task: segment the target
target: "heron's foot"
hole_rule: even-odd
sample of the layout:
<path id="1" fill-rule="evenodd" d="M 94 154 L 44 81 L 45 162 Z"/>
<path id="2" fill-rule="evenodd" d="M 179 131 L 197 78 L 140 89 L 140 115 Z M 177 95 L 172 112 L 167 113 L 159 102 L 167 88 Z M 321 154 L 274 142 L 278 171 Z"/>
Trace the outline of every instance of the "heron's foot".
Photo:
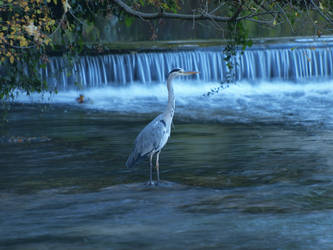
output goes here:
<path id="1" fill-rule="evenodd" d="M 152 186 L 156 185 L 154 181 L 149 181 L 145 184 L 148 186 Z"/>
<path id="2" fill-rule="evenodd" d="M 155 182 L 153 181 L 148 181 L 146 184 L 146 186 L 159 186 L 160 182 L 159 180 Z"/>

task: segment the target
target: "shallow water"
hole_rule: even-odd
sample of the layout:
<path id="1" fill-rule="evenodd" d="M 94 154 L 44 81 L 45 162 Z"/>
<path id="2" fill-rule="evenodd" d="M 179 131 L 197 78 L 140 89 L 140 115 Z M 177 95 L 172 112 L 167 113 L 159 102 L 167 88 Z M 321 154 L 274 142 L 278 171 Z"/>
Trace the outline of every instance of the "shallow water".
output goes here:
<path id="1" fill-rule="evenodd" d="M 53 101 L 49 104 L 29 104 L 22 98 L 23 104 L 14 104 L 7 117 L 8 123 L 1 127 L 0 152 L 0 229 L 0 247 L 10 249 L 208 249 L 331 249 L 333 242 L 333 177 L 333 130 L 331 126 L 330 85 L 326 85 L 324 94 L 320 86 L 314 91 L 302 87 L 303 94 L 294 94 L 302 88 L 269 94 L 259 88 L 256 93 L 242 94 L 235 98 L 231 88 L 225 92 L 224 100 L 239 100 L 213 109 L 222 103 L 221 97 L 214 97 L 215 101 L 207 102 L 207 110 L 201 95 L 179 96 L 174 128 L 170 140 L 161 154 L 160 164 L 162 184 L 156 188 L 143 185 L 148 179 L 147 161 L 132 169 L 125 169 L 124 165 L 136 135 L 154 116 L 164 104 L 166 98 L 146 96 L 135 100 L 143 112 L 125 111 L 121 108 L 131 102 L 131 98 L 114 97 L 108 104 L 115 103 L 111 108 L 105 109 L 102 100 L 82 106 L 63 101 L 64 95 L 57 96 L 61 101 Z M 293 115 L 287 115 L 286 107 L 291 108 Z M 199 114 L 194 117 L 188 105 Z M 242 108 L 246 101 L 248 108 Z M 252 119 L 242 119 L 247 115 Z M 301 103 L 293 102 L 291 97 Z M 216 119 L 210 119 L 213 113 Z"/>

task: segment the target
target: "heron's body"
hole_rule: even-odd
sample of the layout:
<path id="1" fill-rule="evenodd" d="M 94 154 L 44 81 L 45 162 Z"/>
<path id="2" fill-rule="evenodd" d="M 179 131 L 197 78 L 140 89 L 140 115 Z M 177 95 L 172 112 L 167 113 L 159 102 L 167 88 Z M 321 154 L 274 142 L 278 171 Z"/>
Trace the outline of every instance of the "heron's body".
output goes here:
<path id="1" fill-rule="evenodd" d="M 167 80 L 168 96 L 168 103 L 166 108 L 164 112 L 158 116 L 153 120 L 140 132 L 135 141 L 133 150 L 129 156 L 125 166 L 129 167 L 133 167 L 142 157 L 148 156 L 150 161 L 150 179 L 149 184 L 152 184 L 152 159 L 155 153 L 157 155 L 156 160 L 157 182 L 159 182 L 159 154 L 162 149 L 166 144 L 170 136 L 171 130 L 171 124 L 173 119 L 175 108 L 175 98 L 172 84 L 172 80 L 176 77 L 180 75 L 185 75 L 194 74 L 198 72 L 185 72 L 181 69 L 175 69 L 170 72 Z"/>
<path id="2" fill-rule="evenodd" d="M 133 167 L 140 159 L 153 153 L 153 154 L 158 152 L 164 147 L 167 142 L 170 135 L 170 127 L 167 123 L 163 118 L 163 114 L 160 114 L 145 127 L 139 134 L 136 139 L 134 143 L 134 148 L 127 161 L 126 164 L 127 167 Z"/>

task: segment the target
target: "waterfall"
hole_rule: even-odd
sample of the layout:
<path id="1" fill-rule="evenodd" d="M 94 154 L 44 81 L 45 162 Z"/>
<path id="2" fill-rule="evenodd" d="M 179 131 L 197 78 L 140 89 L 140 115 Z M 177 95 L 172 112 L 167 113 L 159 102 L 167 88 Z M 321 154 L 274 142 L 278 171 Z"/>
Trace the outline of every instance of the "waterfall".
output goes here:
<path id="1" fill-rule="evenodd" d="M 134 82 L 146 83 L 159 82 L 164 82 L 168 73 L 172 68 L 181 67 L 187 70 L 193 70 L 201 72 L 195 76 L 197 80 L 213 82 L 215 81 L 219 82 L 223 81 L 228 73 L 228 68 L 224 59 L 223 47 L 208 47 L 189 50 L 143 52 L 123 54 L 115 54 L 91 56 L 80 56 L 68 73 L 63 69 L 66 65 L 64 57 L 52 57 L 46 68 L 42 73 L 48 80 L 50 84 L 60 89 L 70 89 L 74 87 L 76 83 L 85 88 L 109 86 L 110 85 L 127 85 Z M 236 80 L 269 80 L 276 79 L 292 81 L 300 81 L 312 78 L 321 79 L 333 78 L 333 44 L 316 45 L 310 44 L 306 45 L 292 44 L 283 45 L 257 45 L 242 52 L 238 52 L 234 60 Z"/>

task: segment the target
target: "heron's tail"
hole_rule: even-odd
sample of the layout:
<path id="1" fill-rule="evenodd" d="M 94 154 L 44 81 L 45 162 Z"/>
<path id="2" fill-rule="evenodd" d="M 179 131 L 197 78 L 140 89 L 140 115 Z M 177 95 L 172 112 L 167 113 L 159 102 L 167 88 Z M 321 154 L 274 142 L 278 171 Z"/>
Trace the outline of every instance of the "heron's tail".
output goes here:
<path id="1" fill-rule="evenodd" d="M 140 159 L 141 158 L 139 154 L 137 154 L 134 150 L 129 156 L 127 160 L 125 165 L 126 165 L 127 168 L 131 168 L 135 166 L 136 164 Z"/>

